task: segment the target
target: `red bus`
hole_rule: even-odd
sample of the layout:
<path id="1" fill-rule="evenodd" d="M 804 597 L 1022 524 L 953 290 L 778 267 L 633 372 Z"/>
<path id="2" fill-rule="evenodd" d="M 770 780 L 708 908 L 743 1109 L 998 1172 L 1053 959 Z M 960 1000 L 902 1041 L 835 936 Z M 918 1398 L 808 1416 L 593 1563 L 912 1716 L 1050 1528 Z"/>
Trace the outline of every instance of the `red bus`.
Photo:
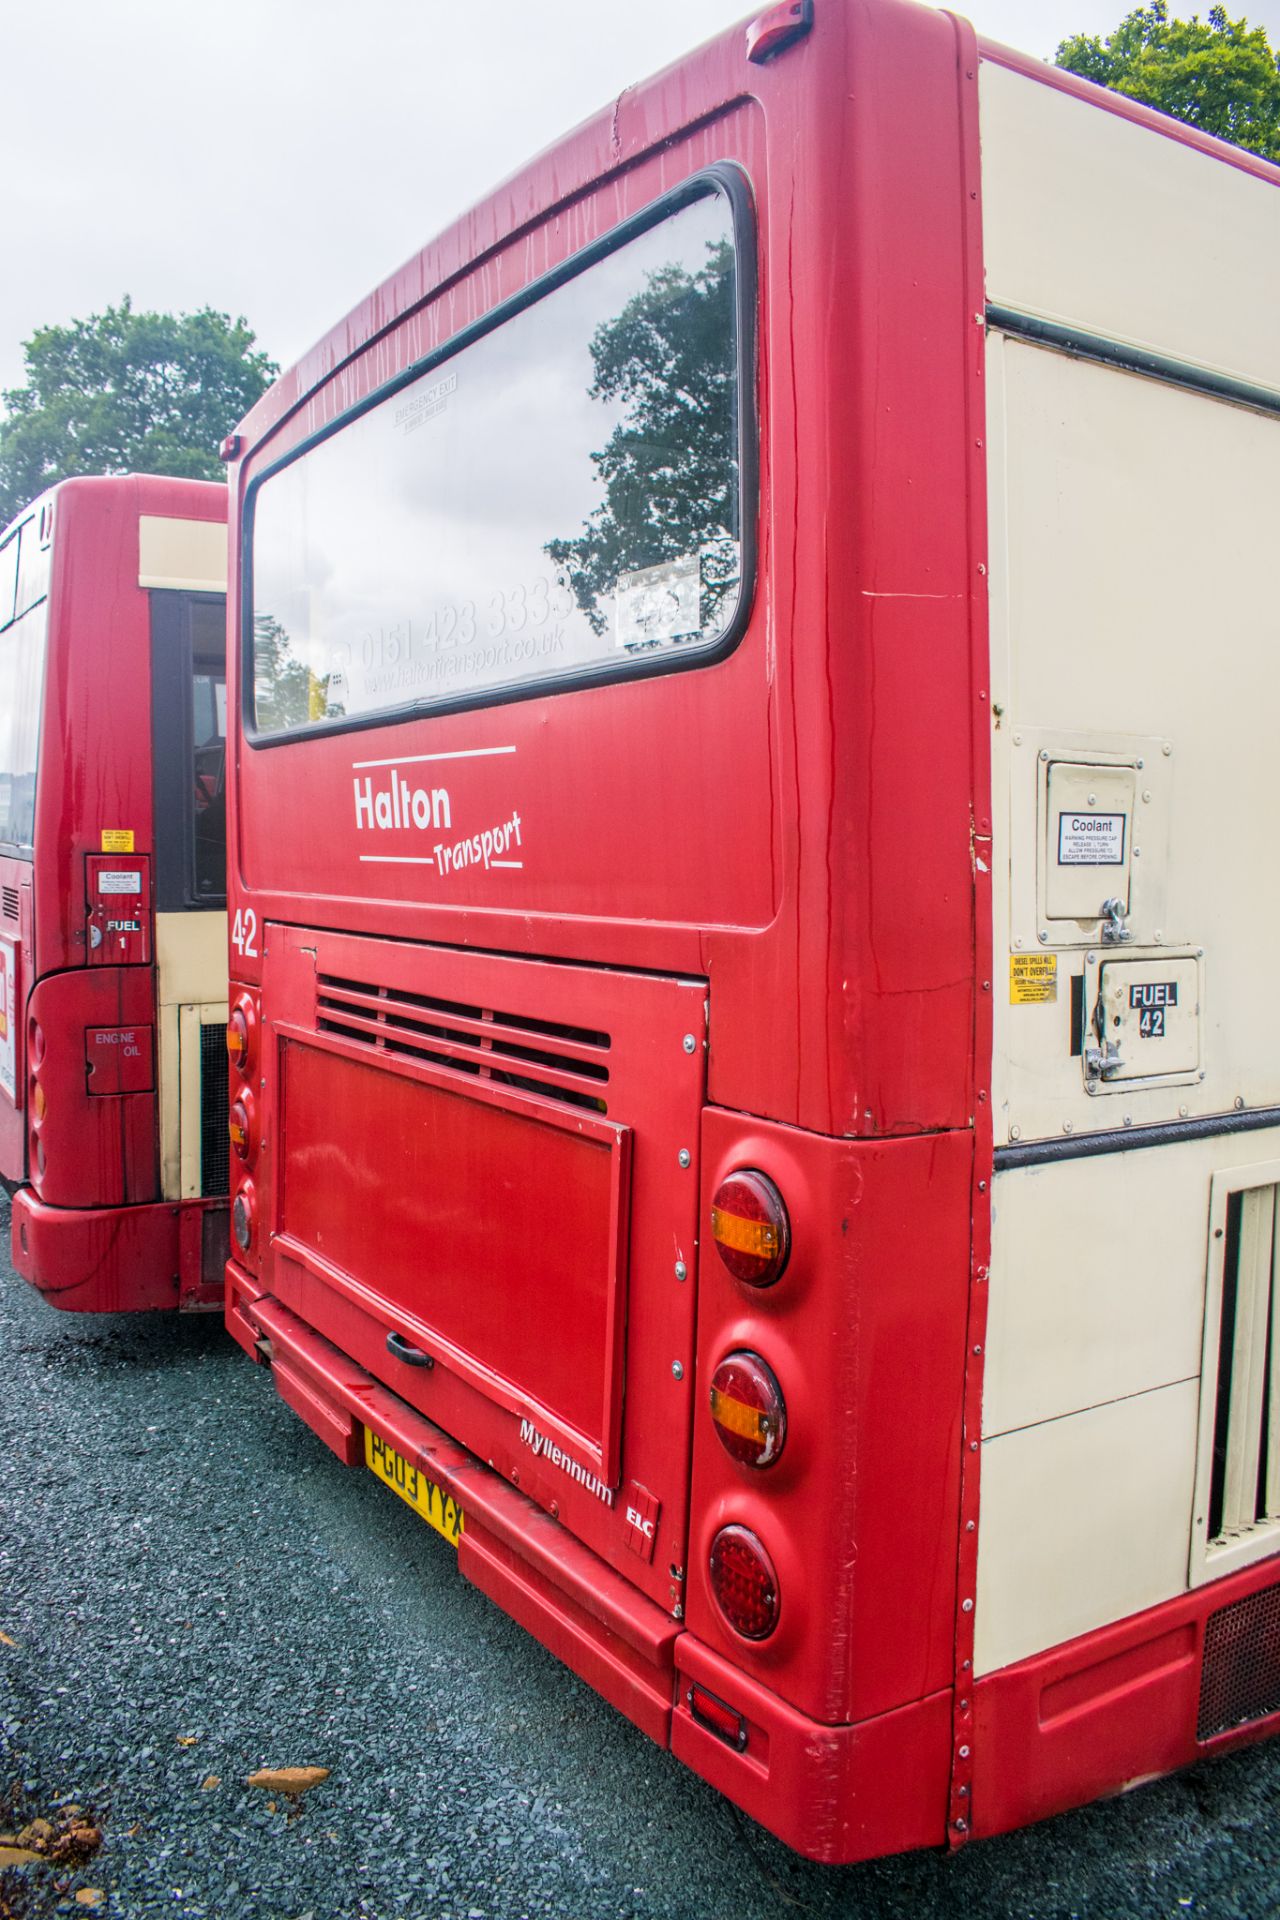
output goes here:
<path id="1" fill-rule="evenodd" d="M 227 1248 L 225 798 L 226 489 L 217 484 L 144 476 L 66 480 L 35 501 L 0 537 L 0 1175 L 11 1192 L 14 1266 L 55 1307 L 88 1311 L 217 1306 Z"/>
<path id="2" fill-rule="evenodd" d="M 457 1546 L 458 1568 L 649 1734 L 798 1850 L 834 1862 L 996 1833 L 1275 1730 L 1280 1703 L 1280 1364 L 1272 1305 L 1280 1166 L 1280 1031 L 1273 1017 L 1274 551 L 1280 447 L 1280 172 L 1117 96 L 978 40 L 960 19 L 904 0 L 801 0 L 763 13 L 612 104 L 410 261 L 266 395 L 232 443 L 232 1245 L 228 1325 L 340 1459 L 373 1469 Z"/>

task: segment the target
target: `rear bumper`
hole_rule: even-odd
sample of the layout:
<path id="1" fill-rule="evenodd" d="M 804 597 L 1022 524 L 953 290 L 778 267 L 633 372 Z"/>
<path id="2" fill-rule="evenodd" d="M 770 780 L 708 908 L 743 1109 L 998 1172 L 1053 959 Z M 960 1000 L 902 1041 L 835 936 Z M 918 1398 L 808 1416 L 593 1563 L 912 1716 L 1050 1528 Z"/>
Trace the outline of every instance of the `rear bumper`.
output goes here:
<path id="1" fill-rule="evenodd" d="M 978 1838 L 1014 1829 L 1102 1797 L 1118 1794 L 1199 1760 L 1280 1733 L 1280 1556 L 1273 1555 L 1144 1612 L 982 1678 L 975 1684 L 973 1712 L 972 1834 Z"/>
<path id="2" fill-rule="evenodd" d="M 234 1338 L 256 1359 L 269 1358 L 278 1392 L 348 1466 L 364 1462 L 362 1427 L 369 1427 L 452 1496 L 466 1515 L 458 1550 L 460 1571 L 661 1746 L 666 1747 L 790 1846 L 815 1860 L 838 1864 L 945 1841 L 951 1726 L 949 1693 L 942 1693 L 861 1725 L 827 1726 L 800 1714 L 702 1644 L 540 1507 L 418 1413 L 271 1296 L 259 1296 L 247 1276 L 231 1265 L 227 1275 L 227 1321 Z M 731 1746 L 697 1719 L 687 1703 L 691 1684 L 707 1688 L 742 1717 L 746 1746 Z"/>
<path id="3" fill-rule="evenodd" d="M 227 1245 L 227 1201 L 194 1201 L 96 1209 L 72 1209 L 46 1206 L 25 1186 L 13 1196 L 10 1252 L 16 1270 L 54 1306 L 66 1311 L 113 1312 L 218 1306 Z"/>

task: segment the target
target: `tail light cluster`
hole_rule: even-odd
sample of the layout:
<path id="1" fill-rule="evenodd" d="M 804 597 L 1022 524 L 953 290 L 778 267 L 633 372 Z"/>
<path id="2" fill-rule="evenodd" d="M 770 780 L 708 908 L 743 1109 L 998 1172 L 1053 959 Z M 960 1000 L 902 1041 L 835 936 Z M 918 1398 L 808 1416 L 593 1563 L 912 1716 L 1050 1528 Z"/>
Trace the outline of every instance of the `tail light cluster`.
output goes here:
<path id="1" fill-rule="evenodd" d="M 47 1109 L 46 1093 L 40 1077 L 46 1050 L 44 1031 L 37 1020 L 33 1019 L 29 1022 L 27 1051 L 28 1085 L 29 1170 L 33 1181 L 38 1181 L 46 1172 L 46 1154 L 41 1136 Z"/>
<path id="2" fill-rule="evenodd" d="M 254 1251 L 257 1229 L 255 1188 L 252 1173 L 260 1145 L 254 1078 L 259 1059 L 257 1009 L 251 995 L 243 992 L 231 1009 L 227 1026 L 227 1047 L 230 1064 L 229 1113 L 228 1124 L 233 1160 L 231 1219 L 232 1237 L 241 1256 L 248 1256 Z"/>
<path id="3" fill-rule="evenodd" d="M 733 1280 L 753 1290 L 772 1288 L 783 1278 L 791 1251 L 790 1221 L 782 1195 L 768 1176 L 754 1169 L 738 1169 L 722 1180 L 711 1201 L 711 1241 Z M 709 1410 L 718 1437 L 730 1458 L 753 1475 L 774 1467 L 784 1451 L 787 1433 L 786 1403 L 780 1383 L 764 1355 L 744 1348 L 725 1353 L 713 1369 L 709 1391 Z M 756 1532 L 735 1521 L 720 1528 L 710 1545 L 709 1572 L 711 1591 L 727 1624 L 745 1640 L 762 1641 L 775 1631 L 782 1603 L 772 1557 Z"/>

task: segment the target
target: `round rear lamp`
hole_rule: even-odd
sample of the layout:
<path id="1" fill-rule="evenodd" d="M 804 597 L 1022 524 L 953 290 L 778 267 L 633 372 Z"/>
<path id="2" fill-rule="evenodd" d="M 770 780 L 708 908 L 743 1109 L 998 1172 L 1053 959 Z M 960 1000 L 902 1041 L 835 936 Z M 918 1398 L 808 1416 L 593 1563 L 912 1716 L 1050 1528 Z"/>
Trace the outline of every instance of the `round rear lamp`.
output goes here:
<path id="1" fill-rule="evenodd" d="M 787 1211 L 777 1187 L 765 1175 L 753 1170 L 739 1170 L 728 1176 L 714 1193 L 711 1209 L 711 1234 L 718 1253 L 729 1272 L 738 1280 L 760 1287 L 772 1285 L 780 1278 L 786 1266 L 790 1248 L 790 1231 Z"/>
<path id="2" fill-rule="evenodd" d="M 232 1205 L 232 1232 L 236 1245 L 242 1253 L 248 1253 L 253 1242 L 253 1228 L 254 1206 L 251 1185 L 247 1184 L 235 1196 Z"/>
<path id="3" fill-rule="evenodd" d="M 710 1388 L 710 1411 L 721 1443 L 733 1459 L 756 1469 L 772 1465 L 780 1455 L 786 1438 L 786 1409 L 776 1377 L 761 1358 L 747 1350 L 728 1354 L 715 1369 Z"/>
<path id="4" fill-rule="evenodd" d="M 757 1536 L 746 1527 L 733 1523 L 719 1530 L 712 1544 L 709 1564 L 711 1587 L 717 1603 L 728 1625 L 743 1638 L 759 1641 L 768 1637 L 776 1627 L 779 1610 L 778 1584 L 772 1562 Z"/>
<path id="5" fill-rule="evenodd" d="M 237 1005 L 231 1012 L 226 1029 L 226 1042 L 228 1055 L 231 1062 L 242 1074 L 247 1073 L 251 1065 L 250 1052 L 250 1028 L 244 1009 Z"/>
<path id="6" fill-rule="evenodd" d="M 229 1132 L 231 1145 L 241 1161 L 249 1160 L 251 1149 L 251 1124 L 249 1112 L 244 1101 L 238 1098 L 231 1106 L 229 1114 Z"/>

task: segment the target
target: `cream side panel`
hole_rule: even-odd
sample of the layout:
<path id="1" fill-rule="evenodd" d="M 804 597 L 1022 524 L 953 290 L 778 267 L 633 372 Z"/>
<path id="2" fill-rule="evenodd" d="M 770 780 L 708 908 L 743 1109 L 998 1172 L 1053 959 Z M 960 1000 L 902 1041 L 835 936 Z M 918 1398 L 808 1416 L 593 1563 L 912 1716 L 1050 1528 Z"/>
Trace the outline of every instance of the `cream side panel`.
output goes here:
<path id="1" fill-rule="evenodd" d="M 980 71 L 983 219 L 987 301 L 1179 358 L 1251 383 L 1280 388 L 1280 187 L 1020 74 L 985 61 Z"/>
<path id="2" fill-rule="evenodd" d="M 1186 1591 L 1188 1530 L 1195 1478 L 1198 1384 L 1192 1380 L 1001 1436 L 983 1443 L 975 1637 L 975 1672 L 990 1672 Z"/>
<path id="3" fill-rule="evenodd" d="M 193 910 L 156 914 L 156 943 L 158 967 L 158 996 L 160 1005 L 188 1004 L 226 999 L 228 974 L 227 914 L 222 910 Z"/>
<path id="4" fill-rule="evenodd" d="M 156 914 L 162 1193 L 166 1199 L 179 1199 L 200 1187 L 192 1185 L 192 1141 L 199 1142 L 197 1109 L 194 1135 L 190 1111 L 184 1116 L 183 1058 L 184 1016 L 192 1009 L 225 1004 L 227 996 L 227 916 L 225 911 L 195 910 Z M 191 1109 L 191 1076 L 188 1072 L 185 1107 Z"/>
<path id="5" fill-rule="evenodd" d="M 145 588 L 177 589 L 215 593 L 225 592 L 227 580 L 227 529 L 225 523 L 143 516 L 139 520 L 139 585 Z"/>
<path id="6" fill-rule="evenodd" d="M 1280 1104 L 1280 1023 L 1271 1014 L 1280 930 L 1280 889 L 1263 883 L 1262 850 L 1280 843 L 1280 786 L 1273 774 L 1276 705 L 1280 694 L 1280 598 L 1275 589 L 1276 526 L 1280 526 L 1280 419 L 995 334 L 988 338 L 995 927 L 995 1119 L 997 1144 Z M 1065 921 L 1037 926 L 1037 866 L 1050 858 L 1038 812 L 1045 755 L 1136 762 L 1132 870 L 1138 936 L 1122 957 L 1159 958 L 1160 947 L 1199 955 L 1201 1076 L 1163 1087 L 1109 1086 L 1090 1096 L 1080 1056 L 1072 1056 L 1071 986 L 1100 930 Z M 1010 951 L 1057 954 L 1057 993 L 1040 1004 L 1011 1004 Z"/>
<path id="7" fill-rule="evenodd" d="M 993 1189 L 993 1234 L 982 1430 L 986 1438 L 1199 1375 L 1201 1363 L 1209 1207 L 1212 1176 L 1218 1164 L 1280 1152 L 1280 1133 L 1268 1132 L 1020 1168 L 998 1172 Z"/>

